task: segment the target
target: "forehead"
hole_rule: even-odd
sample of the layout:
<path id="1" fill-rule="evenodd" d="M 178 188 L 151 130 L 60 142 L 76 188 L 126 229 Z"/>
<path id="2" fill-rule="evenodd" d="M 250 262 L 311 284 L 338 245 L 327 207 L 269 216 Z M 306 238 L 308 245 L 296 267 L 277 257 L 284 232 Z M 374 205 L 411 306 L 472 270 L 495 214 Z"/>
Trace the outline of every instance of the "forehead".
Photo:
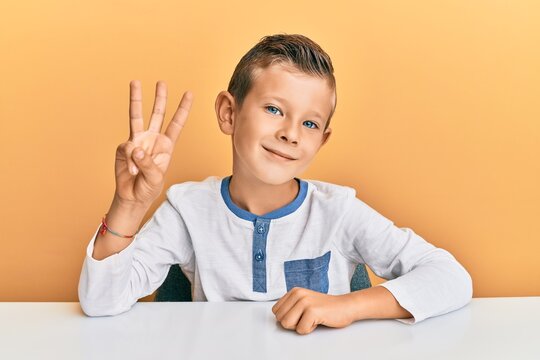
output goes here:
<path id="1" fill-rule="evenodd" d="M 303 73 L 289 66 L 281 64 L 274 64 L 263 69 L 258 67 L 253 71 L 251 89 L 247 95 L 246 101 L 248 97 L 255 101 L 262 101 L 267 98 L 278 98 L 286 101 L 291 106 L 305 111 L 315 110 L 325 117 L 329 116 L 335 104 L 335 91 L 331 88 L 327 79 Z"/>

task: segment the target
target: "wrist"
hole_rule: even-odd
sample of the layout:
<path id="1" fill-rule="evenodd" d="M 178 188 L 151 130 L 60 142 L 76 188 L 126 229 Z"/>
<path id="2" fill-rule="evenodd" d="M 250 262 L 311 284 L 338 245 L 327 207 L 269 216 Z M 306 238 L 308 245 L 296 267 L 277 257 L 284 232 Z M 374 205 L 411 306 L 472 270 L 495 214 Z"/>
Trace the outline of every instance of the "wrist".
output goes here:
<path id="1" fill-rule="evenodd" d="M 387 319 L 410 318 L 413 317 L 409 312 L 400 306 L 400 305 L 389 290 L 382 286 L 375 286 L 369 288 L 346 294 L 351 305 L 349 306 L 351 315 L 354 321 L 369 319 Z"/>
<path id="2" fill-rule="evenodd" d="M 127 201 L 120 198 L 115 194 L 108 213 L 114 212 L 112 213 L 120 212 L 133 215 L 137 215 L 142 213 L 143 217 L 146 212 L 147 212 L 151 205 L 133 201 Z"/>
<path id="3" fill-rule="evenodd" d="M 105 215 L 107 226 L 115 232 L 124 235 L 130 235 L 136 233 L 149 207 L 142 204 L 124 202 L 115 197 L 112 202 L 108 211 Z"/>
<path id="4" fill-rule="evenodd" d="M 348 318 L 353 322 L 364 319 L 366 319 L 365 313 L 365 309 L 364 300 L 359 292 L 361 291 L 357 291 L 341 295 L 343 299 L 344 303 L 344 308 Z"/>

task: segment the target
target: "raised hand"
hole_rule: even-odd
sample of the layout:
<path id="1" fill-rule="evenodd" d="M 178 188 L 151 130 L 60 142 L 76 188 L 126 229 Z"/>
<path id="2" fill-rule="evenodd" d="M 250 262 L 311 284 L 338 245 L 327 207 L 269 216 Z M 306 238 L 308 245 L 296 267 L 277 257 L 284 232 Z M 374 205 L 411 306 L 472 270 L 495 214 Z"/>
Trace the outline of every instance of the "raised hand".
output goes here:
<path id="1" fill-rule="evenodd" d="M 140 81 L 135 80 L 130 82 L 130 105 L 129 109 L 130 125 L 130 135 L 128 140 L 117 147 L 115 166 L 116 188 L 115 196 L 116 200 L 122 203 L 137 206 L 149 207 L 162 191 L 164 183 L 164 177 L 170 163 L 175 144 L 185 124 L 191 107 L 193 96 L 189 91 L 184 93 L 176 111 L 164 134 L 161 133 L 165 113 L 167 97 L 167 85 L 161 81 L 157 82 L 153 109 L 148 129 L 144 131 L 142 104 L 142 91 Z"/>

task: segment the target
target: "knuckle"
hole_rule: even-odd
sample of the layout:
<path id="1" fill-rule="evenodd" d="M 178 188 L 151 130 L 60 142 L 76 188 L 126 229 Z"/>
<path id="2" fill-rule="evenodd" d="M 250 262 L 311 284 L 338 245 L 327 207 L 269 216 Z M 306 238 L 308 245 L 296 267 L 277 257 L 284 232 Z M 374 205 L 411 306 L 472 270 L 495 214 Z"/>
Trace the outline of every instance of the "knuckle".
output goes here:
<path id="1" fill-rule="evenodd" d="M 308 306 L 305 311 L 305 316 L 312 318 L 314 318 L 316 314 L 316 311 L 314 307 L 312 306 Z"/>
<path id="2" fill-rule="evenodd" d="M 309 309 L 308 305 L 309 307 L 310 302 L 309 298 L 305 297 L 302 297 L 302 298 L 298 300 L 298 304 L 299 304 L 304 307 L 307 308 L 308 311 Z"/>
<path id="3" fill-rule="evenodd" d="M 128 144 L 124 143 L 125 144 L 121 144 L 117 149 L 117 154 L 120 154 L 127 159 L 130 159 L 130 156 L 131 150 Z"/>
<path id="4" fill-rule="evenodd" d="M 127 154 L 134 148 L 134 144 L 130 141 L 127 141 L 119 145 L 117 149 L 122 152 Z"/>
<path id="5" fill-rule="evenodd" d="M 295 324 L 294 324 L 290 321 L 282 321 L 281 323 L 284 328 L 287 329 L 291 330 L 295 330 Z"/>

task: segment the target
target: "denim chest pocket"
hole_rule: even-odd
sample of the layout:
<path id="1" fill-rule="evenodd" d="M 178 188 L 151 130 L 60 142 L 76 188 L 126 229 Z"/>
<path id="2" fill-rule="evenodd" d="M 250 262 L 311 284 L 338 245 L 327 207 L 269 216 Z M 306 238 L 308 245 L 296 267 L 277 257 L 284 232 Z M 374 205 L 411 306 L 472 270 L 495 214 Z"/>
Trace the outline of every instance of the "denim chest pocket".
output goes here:
<path id="1" fill-rule="evenodd" d="M 328 293 L 329 282 L 328 278 L 329 260 L 330 262 L 331 250 L 319 257 L 311 259 L 304 259 L 285 261 L 284 266 L 286 285 L 288 291 L 295 287 L 300 287 L 309 289 L 323 293 Z"/>

